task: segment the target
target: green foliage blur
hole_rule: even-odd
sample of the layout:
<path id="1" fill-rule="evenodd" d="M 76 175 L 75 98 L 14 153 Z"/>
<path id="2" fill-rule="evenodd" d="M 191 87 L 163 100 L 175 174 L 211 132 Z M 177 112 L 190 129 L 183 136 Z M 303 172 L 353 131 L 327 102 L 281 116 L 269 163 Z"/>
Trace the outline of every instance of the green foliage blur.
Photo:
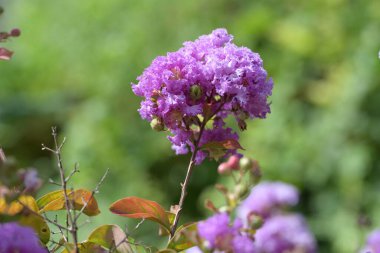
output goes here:
<path id="1" fill-rule="evenodd" d="M 248 131 L 241 133 L 241 143 L 246 149 L 245 154 L 260 161 L 265 180 L 282 180 L 296 185 L 303 192 L 299 211 L 305 214 L 312 229 L 318 238 L 319 252 L 355 252 L 363 242 L 363 236 L 371 227 L 359 226 L 358 221 L 368 216 L 372 221 L 372 227 L 380 227 L 380 61 L 378 57 L 380 46 L 380 0 L 283 0 L 207 0 L 178 1 L 162 0 L 67 0 L 63 1 L 35 0 L 0 1 L 5 10 L 0 20 L 0 30 L 9 30 L 14 27 L 22 29 L 22 36 L 7 43 L 6 47 L 16 52 L 11 62 L 0 62 L 0 144 L 8 155 L 16 156 L 21 165 L 37 167 L 44 181 L 58 176 L 56 163 L 48 152 L 41 150 L 41 143 L 52 145 L 50 126 L 58 126 L 62 136 L 68 137 L 64 152 L 66 168 L 70 170 L 77 161 L 80 165 L 80 171 L 72 185 L 93 188 L 108 167 L 111 171 L 97 197 L 102 213 L 82 230 L 82 239 L 96 226 L 106 223 L 126 224 L 127 220 L 111 214 L 108 210 L 109 204 L 125 196 L 139 196 L 157 201 L 167 208 L 179 200 L 180 184 L 184 177 L 189 156 L 175 156 L 164 133 L 157 133 L 151 130 L 148 122 L 141 120 L 137 112 L 140 99 L 132 94 L 131 85 L 156 56 L 177 50 L 185 40 L 192 40 L 219 27 L 224 27 L 235 36 L 235 43 L 248 47 L 261 54 L 266 69 L 275 82 L 272 100 L 272 112 L 266 120 L 249 121 Z M 216 174 L 217 163 L 208 161 L 194 171 L 183 220 L 200 219 L 208 214 L 203 207 L 204 198 L 217 196 L 211 185 L 224 179 Z M 155 242 L 156 226 L 146 221 L 137 231 L 132 230 L 135 223 L 128 223 L 131 232 L 146 242 Z M 40 194 L 55 188 L 47 184 Z"/>

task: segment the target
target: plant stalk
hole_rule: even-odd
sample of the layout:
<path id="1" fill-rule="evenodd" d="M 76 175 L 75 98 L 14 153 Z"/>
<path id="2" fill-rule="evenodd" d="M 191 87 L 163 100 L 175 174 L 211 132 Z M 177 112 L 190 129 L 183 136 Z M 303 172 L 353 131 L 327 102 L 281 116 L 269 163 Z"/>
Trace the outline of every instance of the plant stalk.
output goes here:
<path id="1" fill-rule="evenodd" d="M 171 226 L 170 236 L 169 240 L 173 237 L 176 231 L 178 224 L 182 211 L 186 195 L 187 195 L 187 190 L 193 170 L 195 166 L 195 162 L 196 156 L 199 150 L 199 145 L 205 126 L 207 122 L 205 121 L 201 124 L 198 138 L 194 143 L 194 150 L 190 159 L 190 161 L 188 167 L 186 176 L 184 181 L 181 185 L 182 191 L 181 189 L 181 193 L 180 200 L 178 206 L 178 210 L 176 214 L 175 213 L 175 218 L 172 227 Z"/>

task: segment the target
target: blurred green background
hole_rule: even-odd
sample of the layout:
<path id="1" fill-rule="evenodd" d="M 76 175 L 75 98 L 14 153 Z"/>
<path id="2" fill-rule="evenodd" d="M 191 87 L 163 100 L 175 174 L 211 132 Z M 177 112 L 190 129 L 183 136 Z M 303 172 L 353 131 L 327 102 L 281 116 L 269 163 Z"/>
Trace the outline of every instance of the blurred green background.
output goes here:
<path id="1" fill-rule="evenodd" d="M 365 215 L 371 218 L 373 227 L 380 227 L 380 63 L 378 56 L 380 45 L 380 0 L 283 0 L 207 0 L 178 1 L 160 0 L 68 0 L 62 1 L 40 0 L 0 0 L 5 12 L 0 21 L 1 31 L 19 27 L 23 35 L 6 45 L 16 52 L 13 61 L 0 63 L 0 146 L 17 158 L 22 166 L 35 166 L 45 180 L 58 177 L 55 163 L 50 154 L 41 150 L 41 143 L 51 144 L 50 127 L 56 125 L 68 140 L 64 152 L 66 168 L 71 169 L 75 162 L 79 162 L 81 171 L 75 178 L 75 186 L 92 188 L 108 167 L 111 171 L 97 196 L 103 213 L 92 219 L 92 223 L 83 228 L 81 238 L 100 223 L 116 223 L 122 226 L 128 221 L 108 213 L 109 204 L 120 198 L 133 195 L 156 200 L 166 207 L 178 201 L 180 192 L 179 182 L 184 178 L 188 156 L 175 157 L 164 134 L 152 131 L 148 123 L 140 119 L 137 111 L 140 99 L 132 94 L 131 83 L 156 56 L 177 50 L 185 40 L 192 40 L 219 27 L 225 27 L 234 35 L 236 44 L 246 46 L 261 54 L 266 69 L 275 82 L 272 100 L 272 112 L 267 119 L 249 122 L 248 131 L 241 133 L 242 144 L 246 149 L 245 154 L 260 160 L 265 180 L 283 180 L 297 185 L 302 193 L 301 203 L 296 209 L 305 214 L 312 229 L 318 238 L 319 252 L 354 252 L 362 242 L 363 236 L 369 228 L 361 229 L 357 224 L 358 217 Z M 202 203 L 205 197 L 215 196 L 211 186 L 222 179 L 216 173 L 217 163 L 206 162 L 194 172 L 187 201 L 184 220 L 199 219 L 207 215 Z M 138 231 L 132 231 L 133 223 L 129 223 L 130 232 L 146 242 L 155 242 L 156 227 L 147 221 Z M 41 194 L 55 187 L 46 185 Z"/>

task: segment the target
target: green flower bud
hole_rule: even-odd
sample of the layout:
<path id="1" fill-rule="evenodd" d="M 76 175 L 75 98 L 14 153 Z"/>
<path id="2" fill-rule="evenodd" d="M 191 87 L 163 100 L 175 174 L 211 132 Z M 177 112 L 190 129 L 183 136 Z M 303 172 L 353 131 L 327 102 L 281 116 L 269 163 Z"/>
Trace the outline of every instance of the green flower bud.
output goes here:
<path id="1" fill-rule="evenodd" d="M 201 98 L 202 94 L 202 90 L 200 86 L 198 85 L 192 85 L 190 88 L 190 97 L 194 100 L 199 100 Z"/>
<path id="2" fill-rule="evenodd" d="M 258 215 L 257 215 L 254 213 L 250 213 L 248 216 L 248 220 L 250 227 L 250 228 L 255 230 L 260 228 L 263 225 L 264 221 L 262 217 Z"/>
<path id="3" fill-rule="evenodd" d="M 154 118 L 150 123 L 151 128 L 156 131 L 164 131 L 165 128 L 164 124 L 160 118 Z"/>
<path id="4" fill-rule="evenodd" d="M 245 157 L 244 157 L 240 159 L 240 167 L 243 171 L 247 171 L 251 169 L 253 165 L 253 163 L 252 159 Z"/>

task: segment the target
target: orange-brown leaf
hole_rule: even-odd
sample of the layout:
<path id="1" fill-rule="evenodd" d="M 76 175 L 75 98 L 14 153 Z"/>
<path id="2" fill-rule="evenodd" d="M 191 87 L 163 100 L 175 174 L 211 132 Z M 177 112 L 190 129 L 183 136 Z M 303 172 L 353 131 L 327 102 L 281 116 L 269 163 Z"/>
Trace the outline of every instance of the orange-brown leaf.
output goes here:
<path id="1" fill-rule="evenodd" d="M 116 214 L 127 217 L 137 219 L 148 219 L 158 223 L 168 230 L 170 230 L 170 223 L 167 215 L 163 207 L 162 207 L 156 202 L 136 197 L 126 197 L 128 198 L 121 199 L 113 203 L 110 208 L 110 211 Z"/>
<path id="2" fill-rule="evenodd" d="M 85 204 L 86 206 L 83 211 L 83 213 L 89 216 L 94 216 L 100 213 L 97 202 L 93 196 L 91 191 L 86 190 L 82 189 L 72 191 L 70 190 L 67 191 L 68 198 L 73 204 L 74 210 L 81 210 Z M 65 208 L 65 198 L 63 190 L 59 190 L 57 191 L 51 192 L 43 196 L 39 199 L 37 201 L 38 206 L 41 212 L 64 210 Z"/>

